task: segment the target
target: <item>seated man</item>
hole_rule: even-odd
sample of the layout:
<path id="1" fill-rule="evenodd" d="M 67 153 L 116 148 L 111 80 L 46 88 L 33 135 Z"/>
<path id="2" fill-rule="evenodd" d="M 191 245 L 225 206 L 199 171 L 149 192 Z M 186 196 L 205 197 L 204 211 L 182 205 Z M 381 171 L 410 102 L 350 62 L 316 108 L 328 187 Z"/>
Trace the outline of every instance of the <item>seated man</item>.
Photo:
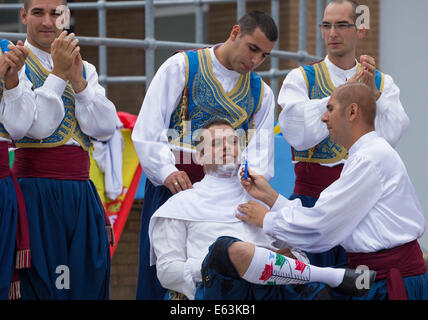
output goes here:
<path id="1" fill-rule="evenodd" d="M 348 288 L 347 294 L 354 290 L 353 281 L 357 273 L 351 270 L 315 267 L 307 265 L 308 259 L 297 250 L 281 250 L 287 257 L 276 252 L 280 248 L 284 248 L 286 244 L 264 234 L 263 230 L 240 221 L 235 215 L 238 204 L 252 199 L 243 189 L 237 176 L 240 156 L 239 138 L 231 125 L 226 120 L 216 120 L 207 124 L 198 136 L 196 161 L 203 165 L 205 176 L 201 182 L 193 184 L 193 188 L 176 194 L 157 210 L 150 221 L 149 232 L 151 247 L 151 264 L 156 263 L 158 277 L 163 287 L 180 292 L 190 299 L 284 299 L 289 288 L 285 286 L 264 286 L 264 284 L 301 284 L 316 281 L 325 283 L 332 287 Z M 210 246 L 220 235 L 223 241 L 240 241 L 236 237 L 261 247 L 279 270 L 279 274 L 271 277 L 268 269 L 254 285 L 242 280 L 242 286 L 235 286 L 225 277 L 220 290 L 211 290 L 208 284 L 210 280 L 206 278 L 196 292 L 198 284 L 202 282 L 201 266 Z M 215 268 L 227 270 L 231 265 L 226 252 L 221 252 L 223 259 Z M 317 284 L 316 290 L 311 291 L 312 296 L 304 295 L 307 299 L 326 291 L 324 285 Z M 291 252 L 299 260 L 289 257 Z M 231 271 L 237 273 L 232 266 Z M 364 293 L 363 289 L 358 293 Z"/>

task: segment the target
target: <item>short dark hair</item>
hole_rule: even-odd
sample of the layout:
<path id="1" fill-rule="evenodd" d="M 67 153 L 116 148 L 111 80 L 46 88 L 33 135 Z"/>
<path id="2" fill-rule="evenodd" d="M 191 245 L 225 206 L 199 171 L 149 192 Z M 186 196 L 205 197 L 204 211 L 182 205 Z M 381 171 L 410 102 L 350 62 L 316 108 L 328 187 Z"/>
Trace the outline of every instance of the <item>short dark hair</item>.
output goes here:
<path id="1" fill-rule="evenodd" d="M 359 4 L 357 1 L 353 0 L 331 0 L 329 4 L 327 5 L 334 4 L 341 4 L 347 2 L 351 4 L 352 8 L 353 9 L 351 14 L 351 18 L 354 23 L 357 21 L 358 17 L 357 12 L 356 12 L 359 5 Z"/>
<path id="2" fill-rule="evenodd" d="M 237 24 L 241 27 L 241 35 L 252 34 L 258 26 L 261 30 L 270 41 L 276 41 L 278 38 L 278 30 L 276 25 L 272 17 L 264 12 L 255 10 L 247 13 L 242 17 L 238 20 Z"/>
<path id="3" fill-rule="evenodd" d="M 23 0 L 23 5 L 26 11 L 27 9 L 28 11 L 28 9 L 30 6 L 31 0 Z M 61 0 L 62 4 L 66 6 L 68 5 L 67 0 Z"/>

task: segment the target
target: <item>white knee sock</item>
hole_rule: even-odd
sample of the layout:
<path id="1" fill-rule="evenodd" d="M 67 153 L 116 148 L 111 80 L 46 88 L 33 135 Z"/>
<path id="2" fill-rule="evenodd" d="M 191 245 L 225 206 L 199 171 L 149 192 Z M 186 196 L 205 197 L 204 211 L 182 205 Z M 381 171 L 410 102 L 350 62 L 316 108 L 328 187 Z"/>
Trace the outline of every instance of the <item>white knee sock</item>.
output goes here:
<path id="1" fill-rule="evenodd" d="M 253 258 L 248 269 L 242 278 L 252 283 L 259 284 L 281 285 L 286 284 L 301 284 L 311 282 L 322 282 L 332 287 L 338 287 L 343 279 L 345 269 L 322 268 L 306 264 L 297 260 L 283 256 L 265 248 L 256 247 Z"/>

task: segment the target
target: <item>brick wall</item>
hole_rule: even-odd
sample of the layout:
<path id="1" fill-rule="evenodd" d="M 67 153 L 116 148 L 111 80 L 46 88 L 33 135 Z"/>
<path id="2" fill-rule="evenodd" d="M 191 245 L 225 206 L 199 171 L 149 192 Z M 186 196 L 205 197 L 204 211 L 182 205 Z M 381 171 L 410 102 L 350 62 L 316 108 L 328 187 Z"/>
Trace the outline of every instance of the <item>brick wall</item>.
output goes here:
<path id="1" fill-rule="evenodd" d="M 144 27 L 144 10 L 142 9 L 112 10 L 107 10 L 107 37 L 118 38 L 143 39 L 145 34 Z M 107 49 L 108 76 L 141 75 L 145 74 L 144 49 L 122 48 L 112 47 Z M 107 96 L 115 105 L 118 110 L 128 112 L 137 115 L 144 97 L 145 88 L 143 84 L 109 84 L 107 87 Z M 72 13 L 74 20 L 74 31 L 77 35 L 84 36 L 91 36 L 96 37 L 98 34 L 98 18 L 97 11 L 93 10 L 84 10 L 82 11 L 76 11 Z M 86 60 L 93 64 L 98 68 L 98 46 L 81 46 L 82 57 Z M 81 0 L 81 2 L 93 2 L 89 0 Z"/>
<path id="2" fill-rule="evenodd" d="M 122 299 L 131 300 L 135 299 L 136 293 L 136 288 L 138 273 L 138 250 L 139 232 L 142 207 L 142 200 L 135 200 L 130 212 L 119 242 L 117 246 L 112 260 L 110 284 L 110 298 L 114 300 Z"/>

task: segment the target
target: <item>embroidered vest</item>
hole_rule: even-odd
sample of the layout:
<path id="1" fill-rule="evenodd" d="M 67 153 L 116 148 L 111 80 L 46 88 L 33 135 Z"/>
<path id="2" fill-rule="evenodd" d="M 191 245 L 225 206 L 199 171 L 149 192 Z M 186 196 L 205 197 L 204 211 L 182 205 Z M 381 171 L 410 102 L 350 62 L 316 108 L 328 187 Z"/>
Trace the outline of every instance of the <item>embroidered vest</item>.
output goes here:
<path id="1" fill-rule="evenodd" d="M 297 151 L 292 147 L 293 160 L 297 161 L 324 164 L 329 164 L 338 162 L 343 159 L 346 159 L 348 153 L 346 149 L 332 141 L 329 136 L 328 136 L 316 146 L 308 150 L 302 151 Z M 321 99 L 330 96 L 335 88 L 331 80 L 325 61 L 323 61 L 311 65 L 301 66 L 300 69 L 305 79 L 308 90 L 309 99 Z M 377 89 L 382 93 L 384 82 L 384 74 L 376 69 L 375 76 L 375 81 Z M 361 67 L 361 66 L 358 62 L 357 73 Z"/>
<path id="2" fill-rule="evenodd" d="M 70 82 L 68 80 L 66 87 L 62 95 L 62 100 L 64 104 L 65 115 L 59 126 L 51 136 L 41 140 L 29 138 L 27 136 L 20 140 L 15 141 L 15 145 L 20 148 L 37 148 L 54 147 L 63 145 L 72 138 L 78 142 L 85 151 L 88 151 L 91 145 L 91 139 L 82 132 L 75 116 L 75 94 Z M 32 83 L 33 85 L 32 89 L 35 90 L 43 85 L 50 72 L 44 68 L 35 55 L 30 51 L 25 63 L 25 71 L 28 78 Z M 83 75 L 86 80 L 86 71 L 83 65 Z"/>
<path id="3" fill-rule="evenodd" d="M 229 121 L 235 129 L 242 129 L 247 134 L 249 129 L 253 129 L 254 125 L 253 118 L 260 106 L 263 95 L 263 81 L 256 73 L 250 72 L 244 75 L 241 75 L 235 86 L 230 92 L 226 93 L 221 84 L 215 77 L 213 73 L 211 57 L 209 49 L 200 49 L 198 50 L 182 52 L 186 60 L 186 81 L 182 97 L 176 109 L 173 113 L 170 120 L 170 129 L 174 129 L 178 133 L 178 137 L 171 143 L 192 148 L 195 142 L 191 139 L 191 134 L 208 122 L 215 119 L 225 119 Z M 250 137 L 246 134 L 246 143 L 248 143 Z M 191 120 L 191 128 L 187 127 L 190 122 Z"/>
<path id="4" fill-rule="evenodd" d="M 10 51 L 7 47 L 11 42 L 5 39 L 0 39 L 0 56 L 2 56 L 4 52 L 9 51 Z M 3 124 L 0 123 L 0 137 L 9 138 L 10 140 L 10 137 L 7 131 L 4 127 Z M 0 101 L 1 101 L 3 94 L 3 93 L 5 82 L 4 78 L 0 78 Z"/>

